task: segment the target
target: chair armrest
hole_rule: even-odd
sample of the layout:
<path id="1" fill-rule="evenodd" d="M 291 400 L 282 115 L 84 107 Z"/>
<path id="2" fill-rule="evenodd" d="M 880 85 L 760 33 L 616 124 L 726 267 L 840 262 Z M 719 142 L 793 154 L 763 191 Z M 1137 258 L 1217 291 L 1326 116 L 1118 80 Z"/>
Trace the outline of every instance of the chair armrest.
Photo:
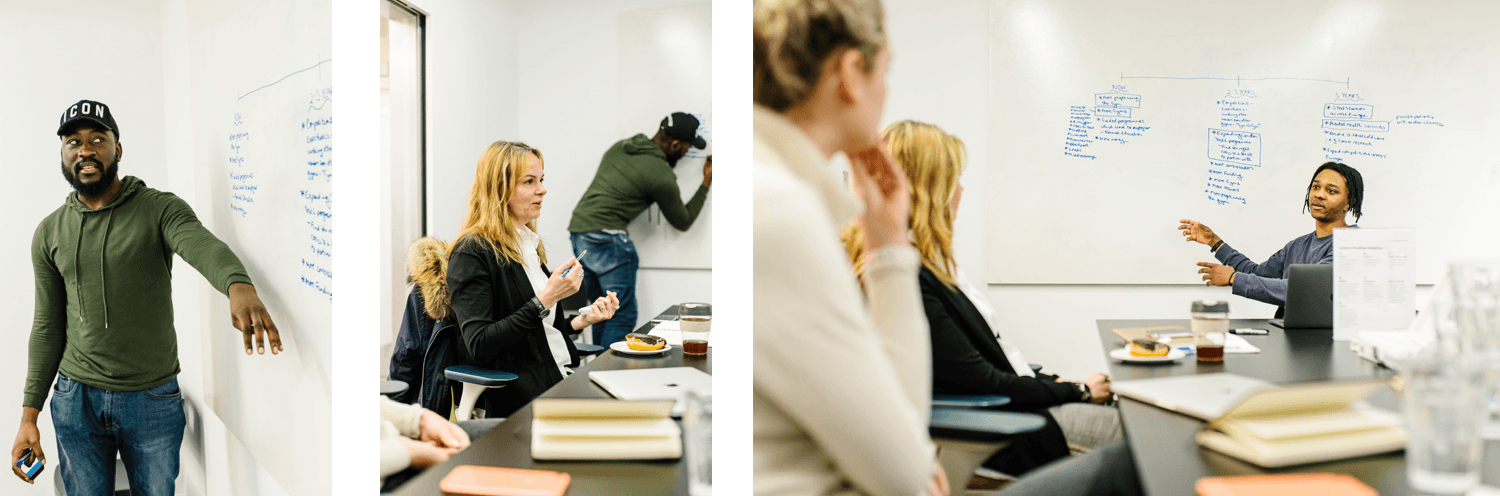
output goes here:
<path id="1" fill-rule="evenodd" d="M 575 343 L 575 347 L 581 356 L 595 356 L 601 354 L 607 350 L 607 347 L 595 344 L 581 343 Z"/>
<path id="2" fill-rule="evenodd" d="M 409 385 L 405 381 L 383 380 L 380 384 L 380 395 L 393 396 L 401 394 L 409 389 Z"/>
<path id="3" fill-rule="evenodd" d="M 444 371 L 445 377 L 452 380 L 488 387 L 497 387 L 518 379 L 518 375 L 513 373 L 466 365 L 447 367 Z"/>
<path id="4" fill-rule="evenodd" d="M 979 408 L 1001 406 L 1008 404 L 1012 401 L 1008 396 L 998 395 L 933 395 L 932 400 L 932 406 L 937 407 L 972 408 Z"/>
<path id="5" fill-rule="evenodd" d="M 932 437 L 975 441 L 996 441 L 1031 432 L 1041 429 L 1045 424 L 1044 418 L 1038 414 L 949 408 L 933 408 L 929 430 Z"/>

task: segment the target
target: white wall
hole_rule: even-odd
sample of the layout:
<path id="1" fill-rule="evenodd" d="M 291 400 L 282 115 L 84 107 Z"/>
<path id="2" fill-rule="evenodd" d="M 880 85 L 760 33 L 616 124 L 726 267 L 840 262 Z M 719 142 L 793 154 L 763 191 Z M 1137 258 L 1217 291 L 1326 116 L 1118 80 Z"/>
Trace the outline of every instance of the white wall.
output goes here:
<path id="1" fill-rule="evenodd" d="M 517 16 L 513 1 L 472 0 L 421 0 L 413 3 L 428 13 L 426 28 L 426 90 L 428 235 L 451 241 L 461 225 L 476 162 L 485 147 L 496 140 L 515 139 L 517 132 L 518 71 L 517 66 Z"/>
<path id="2" fill-rule="evenodd" d="M 955 229 L 955 249 L 958 263 L 975 283 L 984 283 L 986 253 L 995 248 L 986 245 L 985 193 L 989 190 L 989 128 L 999 116 L 987 115 L 984 109 L 991 108 L 990 99 L 1026 97 L 993 92 L 989 74 L 989 0 L 954 0 L 940 3 L 911 0 L 885 0 L 885 20 L 893 55 L 888 78 L 889 88 L 883 124 L 908 118 L 935 124 L 964 140 L 969 154 L 969 167 L 960 179 L 965 188 Z M 1106 368 L 1095 320 L 1103 319 L 1186 318 L 1191 300 L 1211 297 L 1230 300 L 1232 318 L 1270 318 L 1275 307 L 1232 295 L 1228 289 L 1186 285 L 987 285 L 987 293 L 997 312 L 1001 332 L 1021 348 L 1029 362 L 1043 364 L 1048 372 L 1079 380 Z M 1088 219 L 1059 219 L 1058 236 L 1068 236 L 1069 229 L 1088 229 Z M 1418 287 L 1418 305 L 1423 305 L 1431 287 Z M 1234 229 L 1226 226 L 1220 233 L 1231 238 Z M 1198 260 L 1184 260 L 1188 268 Z"/>

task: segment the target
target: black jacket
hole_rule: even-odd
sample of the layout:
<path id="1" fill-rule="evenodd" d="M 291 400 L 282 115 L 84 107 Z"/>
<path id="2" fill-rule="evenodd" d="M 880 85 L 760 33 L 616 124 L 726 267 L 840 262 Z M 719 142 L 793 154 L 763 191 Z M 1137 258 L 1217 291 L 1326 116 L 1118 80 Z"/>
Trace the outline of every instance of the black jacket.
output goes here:
<path id="1" fill-rule="evenodd" d="M 1081 393 L 1074 383 L 1056 383 L 1056 376 L 1038 373 L 1033 377 L 1018 376 L 1006 358 L 987 322 L 962 291 L 946 285 L 924 266 L 919 275 L 919 284 L 930 329 L 933 364 L 933 394 L 992 394 L 1009 396 L 1013 402 L 997 409 L 1037 413 L 1047 422 L 1041 430 L 1012 438 L 1008 445 L 985 461 L 983 466 L 1018 477 L 1033 469 L 1067 456 L 1069 452 L 1063 432 L 1047 409 L 1052 406 L 1081 400 Z"/>
<path id="2" fill-rule="evenodd" d="M 563 379 L 548 347 L 543 327 L 543 319 L 525 303 L 536 297 L 521 265 L 499 257 L 487 244 L 470 236 L 459 240 L 448 260 L 447 282 L 459 332 L 459 363 L 515 373 L 520 377 L 504 387 L 486 390 L 477 405 L 485 409 L 487 418 L 508 416 Z M 571 340 L 565 340 L 576 367 L 579 355 Z M 560 312 L 554 312 L 556 326 L 567 325 Z M 543 266 L 543 273 L 551 273 Z"/>
<path id="3" fill-rule="evenodd" d="M 948 287 L 924 266 L 920 273 L 920 286 L 925 311 L 931 331 L 933 362 L 933 394 L 992 394 L 1009 396 L 1012 402 L 1007 409 L 1029 411 L 1081 400 L 1081 394 L 1075 383 L 1056 383 L 1057 376 L 1039 373 L 1033 378 L 1018 375 L 1005 356 L 995 336 L 982 315 L 962 291 Z"/>

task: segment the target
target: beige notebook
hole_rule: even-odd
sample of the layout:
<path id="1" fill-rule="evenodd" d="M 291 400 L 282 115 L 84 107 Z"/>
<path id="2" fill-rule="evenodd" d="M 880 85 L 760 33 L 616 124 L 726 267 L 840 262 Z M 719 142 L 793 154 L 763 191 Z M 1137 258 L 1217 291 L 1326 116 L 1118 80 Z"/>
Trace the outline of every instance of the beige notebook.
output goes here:
<path id="1" fill-rule="evenodd" d="M 1370 407 L 1361 401 L 1388 386 L 1383 379 L 1288 386 L 1254 393 L 1239 403 L 1197 435 L 1198 444 L 1265 468 L 1273 468 L 1369 455 L 1404 449 L 1407 434 L 1397 413 Z"/>
<path id="2" fill-rule="evenodd" d="M 533 401 L 532 458 L 539 460 L 598 460 L 673 459 L 680 458 L 682 453 L 681 429 L 669 415 L 674 402 L 670 400 L 628 401 L 612 399 L 583 399 L 544 398 Z"/>

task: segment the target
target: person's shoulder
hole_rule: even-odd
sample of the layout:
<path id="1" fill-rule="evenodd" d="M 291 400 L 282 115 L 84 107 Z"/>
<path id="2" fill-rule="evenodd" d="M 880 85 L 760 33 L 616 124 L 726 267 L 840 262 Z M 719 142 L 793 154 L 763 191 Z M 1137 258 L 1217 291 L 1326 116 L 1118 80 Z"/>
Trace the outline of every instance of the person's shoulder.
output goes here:
<path id="1" fill-rule="evenodd" d="M 38 224 L 34 232 L 34 237 L 39 239 L 44 238 L 44 234 L 55 231 L 60 220 L 71 207 L 66 203 L 64 203 L 43 218 Z"/>
<path id="2" fill-rule="evenodd" d="M 489 243 L 487 243 L 479 236 L 475 234 L 467 234 L 460 237 L 453 242 L 451 253 L 454 254 L 464 253 L 468 254 L 479 253 L 490 253 L 490 248 Z"/>
<path id="3" fill-rule="evenodd" d="M 143 181 L 139 181 L 139 183 L 133 186 L 135 190 L 132 194 L 131 201 L 137 201 L 154 205 L 163 206 L 170 206 L 176 208 L 186 208 L 191 210 L 191 206 L 184 200 L 180 197 L 170 192 L 153 188 L 149 186 Z"/>

